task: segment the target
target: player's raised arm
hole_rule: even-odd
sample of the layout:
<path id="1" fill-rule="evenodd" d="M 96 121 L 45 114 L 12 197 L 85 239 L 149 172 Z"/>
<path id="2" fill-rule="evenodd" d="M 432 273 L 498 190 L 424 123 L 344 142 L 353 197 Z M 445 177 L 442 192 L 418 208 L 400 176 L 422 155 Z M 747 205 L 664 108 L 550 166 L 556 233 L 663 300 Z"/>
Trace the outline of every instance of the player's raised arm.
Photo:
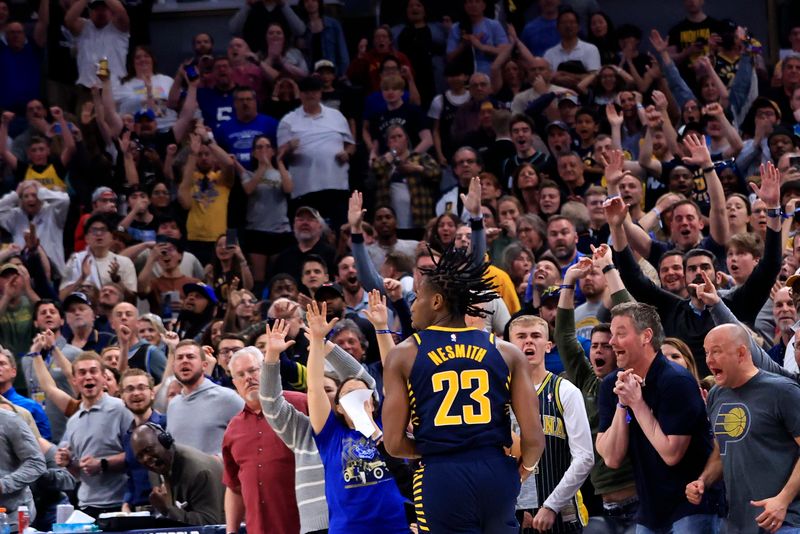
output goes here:
<path id="1" fill-rule="evenodd" d="M 521 454 L 519 470 L 522 479 L 527 478 L 533 471 L 534 466 L 538 463 L 544 449 L 545 443 L 539 412 L 538 398 L 528 370 L 528 363 L 520 350 L 510 343 L 498 341 L 498 348 L 505 359 L 511 373 L 511 398 L 512 408 L 520 429 L 520 442 Z"/>
<path id="2" fill-rule="evenodd" d="M 387 452 L 394 457 L 407 458 L 419 458 L 414 441 L 409 437 L 406 431 L 410 418 L 409 396 L 407 386 L 408 374 L 416 354 L 416 346 L 411 338 L 392 349 L 387 356 L 383 373 L 385 395 L 382 410 L 384 441 Z"/>

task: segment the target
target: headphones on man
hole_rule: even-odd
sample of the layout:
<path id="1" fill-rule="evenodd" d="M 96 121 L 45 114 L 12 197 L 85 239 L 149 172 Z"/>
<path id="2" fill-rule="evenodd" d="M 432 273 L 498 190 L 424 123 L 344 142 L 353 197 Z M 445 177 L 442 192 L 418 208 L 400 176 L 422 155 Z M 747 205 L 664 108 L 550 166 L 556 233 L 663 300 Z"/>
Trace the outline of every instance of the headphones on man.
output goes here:
<path id="1" fill-rule="evenodd" d="M 166 449 L 170 449 L 175 441 L 172 435 L 159 425 L 150 421 L 147 422 L 142 425 L 148 427 L 156 432 L 158 442 Z"/>

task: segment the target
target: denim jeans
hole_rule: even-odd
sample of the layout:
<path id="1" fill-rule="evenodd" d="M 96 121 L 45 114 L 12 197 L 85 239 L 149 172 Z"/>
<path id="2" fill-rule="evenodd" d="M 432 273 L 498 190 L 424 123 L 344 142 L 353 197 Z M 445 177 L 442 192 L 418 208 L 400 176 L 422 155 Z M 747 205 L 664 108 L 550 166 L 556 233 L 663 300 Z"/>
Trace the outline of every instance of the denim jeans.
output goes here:
<path id="1" fill-rule="evenodd" d="M 650 529 L 640 524 L 636 524 L 636 534 L 718 534 L 720 519 L 716 515 L 706 514 L 696 514 L 682 518 L 671 525 L 671 526 L 655 530 Z"/>

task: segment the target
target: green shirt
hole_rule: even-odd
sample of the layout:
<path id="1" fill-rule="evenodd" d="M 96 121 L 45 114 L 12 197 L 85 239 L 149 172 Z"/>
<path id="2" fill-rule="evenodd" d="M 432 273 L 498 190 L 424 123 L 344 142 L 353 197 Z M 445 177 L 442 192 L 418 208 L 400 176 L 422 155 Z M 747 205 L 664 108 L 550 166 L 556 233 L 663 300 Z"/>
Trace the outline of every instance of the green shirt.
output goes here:
<path id="1" fill-rule="evenodd" d="M 13 308 L 10 304 L 4 313 L 0 315 L 0 344 L 5 348 L 11 351 L 17 358 L 17 363 L 19 364 L 21 356 L 27 353 L 31 344 L 34 330 L 33 325 L 33 306 L 26 296 L 22 296 L 18 305 Z M 27 391 L 25 380 L 23 373 L 19 372 L 14 382 L 14 387 L 22 392 Z"/>
<path id="2" fill-rule="evenodd" d="M 599 420 L 597 401 L 598 390 L 601 380 L 596 375 L 580 344 L 577 340 L 574 317 L 574 309 L 565 309 L 559 307 L 557 311 L 554 339 L 559 351 L 559 355 L 564 366 L 567 379 L 580 389 L 583 396 L 595 447 L 595 464 L 590 474 L 590 478 L 597 494 L 601 495 L 634 486 L 632 465 L 627 457 L 619 469 L 612 469 L 606 466 L 602 458 L 596 451 L 596 438 L 598 430 Z"/>

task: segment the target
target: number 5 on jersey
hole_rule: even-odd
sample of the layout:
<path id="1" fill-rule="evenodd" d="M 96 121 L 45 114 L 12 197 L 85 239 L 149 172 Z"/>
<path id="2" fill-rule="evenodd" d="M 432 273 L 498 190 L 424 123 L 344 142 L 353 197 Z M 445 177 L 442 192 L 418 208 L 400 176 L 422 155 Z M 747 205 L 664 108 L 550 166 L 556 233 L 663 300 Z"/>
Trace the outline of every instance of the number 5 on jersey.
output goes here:
<path id="1" fill-rule="evenodd" d="M 491 422 L 491 407 L 490 400 L 485 396 L 489 389 L 488 372 L 484 369 L 470 369 L 459 373 L 453 370 L 438 372 L 431 376 L 433 392 L 445 392 L 444 398 L 434 418 L 434 425 L 438 427 L 467 424 L 485 424 Z M 470 391 L 470 397 L 477 405 L 477 412 L 475 406 L 470 404 L 461 405 L 461 414 L 451 414 L 451 410 L 460 390 Z"/>

